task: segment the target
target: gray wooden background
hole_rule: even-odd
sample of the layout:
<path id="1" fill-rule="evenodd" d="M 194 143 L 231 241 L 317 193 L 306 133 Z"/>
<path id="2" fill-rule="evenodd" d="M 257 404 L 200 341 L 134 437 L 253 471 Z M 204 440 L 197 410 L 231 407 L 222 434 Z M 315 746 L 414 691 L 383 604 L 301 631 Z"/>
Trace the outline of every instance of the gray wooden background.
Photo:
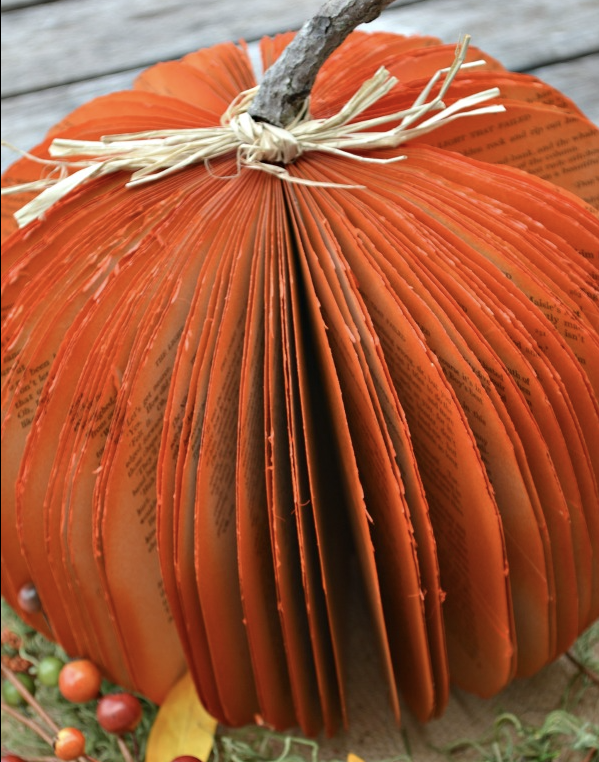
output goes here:
<path id="1" fill-rule="evenodd" d="M 69 111 L 94 96 L 129 87 L 139 70 L 157 61 L 176 58 L 192 50 L 226 40 L 255 41 L 264 35 L 296 28 L 320 6 L 320 0 L 101 0 L 2 0 L 2 138 L 26 150 L 40 141 L 46 130 Z M 592 120 L 599 124 L 599 0 L 398 0 L 367 28 L 436 35 L 446 42 L 455 42 L 465 31 L 473 36 L 473 43 L 513 70 L 531 72 L 570 95 Z M 3 148 L 2 167 L 15 158 Z"/>

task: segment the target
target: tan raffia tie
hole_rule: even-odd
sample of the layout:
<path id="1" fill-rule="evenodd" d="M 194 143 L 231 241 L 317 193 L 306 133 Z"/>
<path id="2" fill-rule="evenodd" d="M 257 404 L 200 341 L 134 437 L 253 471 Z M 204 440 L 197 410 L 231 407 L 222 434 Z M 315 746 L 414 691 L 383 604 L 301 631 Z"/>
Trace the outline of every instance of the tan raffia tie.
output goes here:
<path id="1" fill-rule="evenodd" d="M 256 163 L 269 162 L 289 164 L 303 154 L 304 150 L 298 138 L 290 131 L 267 123 L 255 121 L 248 112 L 244 112 L 232 117 L 228 124 L 239 143 L 238 153 L 242 164 L 249 165 Z"/>
<path id="2" fill-rule="evenodd" d="M 386 148 L 392 148 L 459 118 L 504 111 L 504 107 L 498 104 L 479 105 L 500 95 L 498 88 L 493 88 L 461 98 L 447 107 L 442 100 L 459 70 L 484 65 L 484 61 L 464 63 L 470 39 L 467 35 L 459 42 L 452 66 L 436 71 L 411 107 L 405 110 L 375 118 L 357 121 L 357 117 L 388 93 L 399 82 L 383 67 L 364 83 L 336 115 L 325 119 L 311 119 L 304 111 L 285 129 L 254 120 L 247 111 L 258 88 L 242 92 L 223 114 L 220 126 L 206 128 L 152 131 L 123 135 L 108 135 L 97 141 L 55 139 L 48 150 L 53 159 L 40 159 L 24 152 L 29 159 L 54 167 L 52 176 L 34 182 L 2 188 L 2 194 L 41 190 L 40 194 L 14 215 L 21 228 L 41 216 L 58 201 L 80 185 L 102 175 L 124 170 L 131 173 L 127 188 L 156 180 L 195 164 L 204 163 L 209 172 L 211 160 L 227 155 L 237 158 L 237 175 L 243 168 L 264 171 L 289 182 L 322 187 L 356 188 L 361 186 L 316 182 L 292 175 L 285 167 L 306 152 L 317 151 L 348 157 L 355 161 L 384 164 L 405 159 L 402 155 L 384 159 L 355 152 Z M 373 129 L 390 122 L 399 122 L 396 127 L 380 132 Z M 429 101 L 430 92 L 441 78 L 439 93 Z M 93 158 L 78 161 L 77 156 L 88 156 Z"/>

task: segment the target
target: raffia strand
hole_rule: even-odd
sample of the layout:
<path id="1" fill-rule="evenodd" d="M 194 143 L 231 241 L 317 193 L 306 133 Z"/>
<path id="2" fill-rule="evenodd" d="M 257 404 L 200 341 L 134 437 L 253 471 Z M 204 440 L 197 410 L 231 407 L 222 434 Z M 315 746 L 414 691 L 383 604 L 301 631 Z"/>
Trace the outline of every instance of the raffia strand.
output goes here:
<path id="1" fill-rule="evenodd" d="M 2 194 L 41 190 L 39 194 L 14 215 L 21 228 L 40 217 L 57 202 L 80 185 L 100 176 L 119 171 L 131 172 L 128 187 L 155 181 L 193 164 L 204 163 L 210 172 L 210 161 L 223 156 L 236 156 L 237 174 L 244 168 L 263 171 L 275 175 L 284 181 L 312 185 L 355 188 L 360 186 L 319 183 L 291 175 L 285 167 L 305 153 L 316 151 L 350 157 L 355 161 L 384 164 L 405 159 L 403 155 L 387 158 L 367 156 L 355 152 L 395 147 L 459 118 L 504 111 L 504 107 L 498 104 L 480 105 L 500 95 L 497 87 L 467 96 L 446 107 L 443 99 L 459 70 L 484 65 L 484 61 L 464 62 L 471 37 L 466 36 L 458 43 L 453 64 L 435 73 L 409 109 L 357 122 L 359 116 L 388 93 L 399 82 L 383 67 L 363 84 L 337 114 L 325 119 L 310 119 L 306 110 L 284 129 L 254 120 L 248 112 L 258 87 L 241 93 L 223 114 L 220 126 L 208 128 L 164 130 L 105 136 L 98 141 L 73 140 L 56 138 L 48 150 L 53 159 L 39 161 L 53 165 L 57 174 L 35 182 L 2 188 Z M 374 129 L 390 122 L 400 122 L 394 127 L 383 132 Z M 432 89 L 441 80 L 438 94 L 429 100 Z M 78 156 L 92 157 L 77 161 Z"/>

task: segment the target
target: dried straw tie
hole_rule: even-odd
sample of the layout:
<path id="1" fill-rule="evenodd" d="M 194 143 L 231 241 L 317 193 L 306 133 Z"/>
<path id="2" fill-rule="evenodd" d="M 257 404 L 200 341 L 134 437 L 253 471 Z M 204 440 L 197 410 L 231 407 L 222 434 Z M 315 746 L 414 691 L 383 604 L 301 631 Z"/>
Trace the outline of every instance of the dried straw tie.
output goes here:
<path id="1" fill-rule="evenodd" d="M 452 65 L 436 72 L 410 108 L 403 111 L 359 122 L 353 120 L 390 91 L 399 81 L 381 67 L 372 78 L 366 81 L 336 115 L 326 119 L 308 119 L 306 110 L 284 129 L 254 120 L 247 111 L 257 91 L 257 87 L 240 94 L 223 114 L 220 127 L 154 131 L 130 134 L 104 136 L 100 141 L 54 139 L 48 152 L 58 160 L 45 160 L 26 154 L 31 159 L 52 166 L 60 174 L 30 183 L 2 188 L 2 194 L 41 190 L 40 194 L 16 213 L 15 218 L 21 228 L 40 217 L 60 199 L 84 182 L 109 173 L 125 170 L 132 172 L 127 188 L 153 181 L 202 161 L 210 170 L 210 160 L 227 155 L 236 155 L 238 172 L 243 168 L 265 171 L 286 181 L 308 185 L 331 186 L 290 175 L 285 166 L 306 152 L 317 151 L 346 156 L 360 162 L 387 163 L 402 160 L 405 156 L 382 159 L 357 154 L 352 151 L 391 148 L 461 117 L 504 111 L 504 107 L 496 104 L 477 108 L 482 103 L 499 95 L 499 88 L 492 88 L 460 99 L 447 108 L 442 100 L 459 70 L 484 65 L 482 60 L 464 63 L 470 37 L 466 35 L 458 44 Z M 374 127 L 401 119 L 397 126 L 385 132 L 370 131 Z M 427 102 L 431 90 L 444 75 L 439 93 Z M 76 161 L 68 158 L 83 155 L 94 158 Z M 334 187 L 357 188 L 353 184 Z M 69 168 L 80 168 L 71 174 Z"/>

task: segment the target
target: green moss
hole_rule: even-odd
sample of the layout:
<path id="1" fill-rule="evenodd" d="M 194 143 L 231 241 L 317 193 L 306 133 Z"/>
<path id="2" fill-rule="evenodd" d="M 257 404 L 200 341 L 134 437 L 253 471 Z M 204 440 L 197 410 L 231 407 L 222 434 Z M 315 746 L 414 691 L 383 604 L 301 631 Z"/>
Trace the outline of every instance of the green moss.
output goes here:
<path id="1" fill-rule="evenodd" d="M 74 704 L 64 699 L 56 687 L 47 687 L 37 683 L 36 699 L 59 727 L 71 726 L 79 728 L 86 734 L 86 753 L 94 757 L 101 762 L 116 762 L 122 758 L 118 745 L 116 736 L 105 733 L 96 721 L 95 713 L 96 701 L 83 704 Z M 2 628 L 8 628 L 21 637 L 23 641 L 18 654 L 32 663 L 31 673 L 35 674 L 36 664 L 45 656 L 55 656 L 68 662 L 68 657 L 60 647 L 48 640 L 24 623 L 2 599 Z M 47 744 L 32 731 L 2 713 L 2 749 L 29 758 L 39 756 L 47 756 L 50 752 Z M 158 708 L 142 698 L 144 712 L 143 719 L 135 733 L 140 753 L 138 758 L 143 759 L 146 739 Z M 113 692 L 118 688 L 105 680 L 101 688 L 103 693 Z M 39 718 L 28 708 L 20 710 L 22 714 L 37 722 Z M 131 738 L 127 742 L 131 749 Z"/>

